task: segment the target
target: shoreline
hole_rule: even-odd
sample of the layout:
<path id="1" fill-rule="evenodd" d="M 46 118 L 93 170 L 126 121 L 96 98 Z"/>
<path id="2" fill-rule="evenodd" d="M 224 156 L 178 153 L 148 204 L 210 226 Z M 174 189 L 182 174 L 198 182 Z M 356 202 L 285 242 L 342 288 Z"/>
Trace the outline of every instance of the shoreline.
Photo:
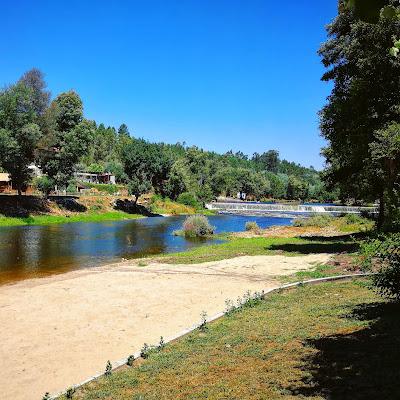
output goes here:
<path id="1" fill-rule="evenodd" d="M 107 212 L 100 212 L 98 213 L 94 212 L 78 214 L 73 214 L 59 215 L 49 214 L 31 215 L 27 217 L 7 217 L 0 214 L 0 228 L 4 227 L 27 226 L 37 226 L 72 223 L 83 222 L 92 222 L 115 221 L 128 220 L 146 218 L 146 216 L 139 214 L 130 214 L 120 211 L 111 211 Z"/>

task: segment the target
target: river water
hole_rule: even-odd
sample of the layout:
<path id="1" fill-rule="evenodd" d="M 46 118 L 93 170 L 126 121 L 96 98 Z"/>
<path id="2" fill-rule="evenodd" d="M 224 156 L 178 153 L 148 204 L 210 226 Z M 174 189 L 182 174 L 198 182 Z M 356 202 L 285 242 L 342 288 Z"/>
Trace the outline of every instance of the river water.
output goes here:
<path id="1" fill-rule="evenodd" d="M 11 227 L 0 227 L 0 284 L 10 283 L 25 279 L 43 276 L 120 261 L 124 259 L 181 251 L 206 244 L 211 241 L 190 240 L 172 235 L 174 230 L 180 229 L 185 218 L 183 215 L 175 217 L 159 217 L 136 220 L 118 221 L 95 223 L 72 223 L 56 225 Z M 260 227 L 264 228 L 274 225 L 291 225 L 292 220 L 288 218 L 282 218 L 230 215 L 209 216 L 210 223 L 215 226 L 217 233 L 244 231 L 246 221 L 256 221 Z"/>

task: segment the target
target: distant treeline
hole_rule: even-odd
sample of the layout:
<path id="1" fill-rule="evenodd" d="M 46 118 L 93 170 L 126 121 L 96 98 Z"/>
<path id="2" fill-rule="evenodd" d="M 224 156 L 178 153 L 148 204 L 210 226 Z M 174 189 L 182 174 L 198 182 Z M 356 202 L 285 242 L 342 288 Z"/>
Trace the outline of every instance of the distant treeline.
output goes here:
<path id="1" fill-rule="evenodd" d="M 65 188 L 74 186 L 74 172 L 79 170 L 93 173 L 110 172 L 116 176 L 117 182 L 126 184 L 130 193 L 137 199 L 141 194 L 151 191 L 174 200 L 181 196 L 192 201 L 204 202 L 221 195 L 234 196 L 239 192 L 246 193 L 247 197 L 258 200 L 270 198 L 297 200 L 315 199 L 322 202 L 337 199 L 336 193 L 327 192 L 320 178 L 320 174 L 313 167 L 308 168 L 280 159 L 279 154 L 275 149 L 249 157 L 241 152 L 220 154 L 181 144 L 151 143 L 143 139 L 134 137 L 129 133 L 127 125 L 123 124 L 117 129 L 85 119 L 83 115 L 83 104 L 78 94 L 72 91 L 60 94 L 51 102 L 41 71 L 34 69 L 29 71 L 16 83 L 0 91 L 0 166 L 11 175 L 14 186 L 21 192 L 31 179 L 28 167 L 32 162 L 38 165 L 46 175 L 37 182 L 38 188 L 48 194 L 54 187 Z"/>

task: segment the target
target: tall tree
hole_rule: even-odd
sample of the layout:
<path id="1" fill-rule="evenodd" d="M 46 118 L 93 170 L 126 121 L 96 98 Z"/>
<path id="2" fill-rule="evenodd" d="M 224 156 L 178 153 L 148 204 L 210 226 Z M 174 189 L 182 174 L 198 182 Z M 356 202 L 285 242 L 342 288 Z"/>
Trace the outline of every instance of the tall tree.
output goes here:
<path id="1" fill-rule="evenodd" d="M 37 123 L 38 119 L 38 114 L 33 99 L 33 89 L 20 82 L 0 92 L 0 164 L 6 171 L 10 173 L 13 186 L 17 188 L 19 195 L 31 178 L 28 166 L 34 161 L 34 154 L 37 143 L 41 136 L 41 132 Z"/>
<path id="2" fill-rule="evenodd" d="M 94 134 L 94 124 L 83 118 L 83 104 L 78 94 L 72 91 L 58 95 L 52 103 L 45 116 L 46 122 L 46 131 L 40 147 L 39 157 L 43 171 L 53 180 L 55 184 L 65 188 L 73 177 L 75 166 L 79 161 L 81 157 L 87 153 Z"/>
<path id="3" fill-rule="evenodd" d="M 375 24 L 359 20 L 352 11 L 346 8 L 340 8 L 339 16 L 328 27 L 329 40 L 322 46 L 319 52 L 328 71 L 321 77 L 325 81 L 333 81 L 334 87 L 326 105 L 320 113 L 320 126 L 322 134 L 329 143 L 323 152 L 327 161 L 327 169 L 324 175 L 326 182 L 332 186 L 336 183 L 340 189 L 342 198 L 353 198 L 373 201 L 379 197 L 381 203 L 380 224 L 383 226 L 385 197 L 388 188 L 385 182 L 377 174 L 370 150 L 370 144 L 375 141 L 375 132 L 393 121 L 399 121 L 400 89 L 400 60 L 391 56 L 389 52 L 394 36 L 400 35 L 400 22 L 393 19 L 382 18 Z"/>
<path id="4" fill-rule="evenodd" d="M 40 116 L 43 114 L 49 105 L 50 97 L 50 92 L 46 90 L 47 85 L 44 79 L 44 75 L 38 68 L 33 68 L 28 71 L 20 78 L 19 82 L 31 89 L 31 96 L 32 104 L 36 114 Z"/>

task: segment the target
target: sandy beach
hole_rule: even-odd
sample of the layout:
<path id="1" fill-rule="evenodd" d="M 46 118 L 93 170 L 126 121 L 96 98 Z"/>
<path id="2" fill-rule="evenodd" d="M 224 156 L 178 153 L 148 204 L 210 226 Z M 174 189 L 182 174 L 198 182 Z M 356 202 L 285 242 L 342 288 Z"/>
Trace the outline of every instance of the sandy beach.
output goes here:
<path id="1" fill-rule="evenodd" d="M 73 385 L 100 371 L 104 370 L 107 360 L 116 361 L 141 348 L 144 342 L 157 344 L 161 336 L 169 337 L 200 321 L 200 315 L 203 310 L 210 316 L 224 310 L 226 299 L 236 299 L 248 290 L 255 291 L 277 286 L 276 275 L 287 275 L 299 270 L 310 268 L 315 264 L 325 262 L 331 257 L 325 253 L 298 257 L 274 256 L 247 256 L 203 264 L 183 265 L 152 264 L 142 267 L 130 262 L 71 272 L 46 278 L 28 280 L 0 287 L 0 333 L 1 337 L 0 354 L 2 372 L 0 376 L 1 398 L 17 400 L 40 400 L 46 391 L 54 393 Z"/>

